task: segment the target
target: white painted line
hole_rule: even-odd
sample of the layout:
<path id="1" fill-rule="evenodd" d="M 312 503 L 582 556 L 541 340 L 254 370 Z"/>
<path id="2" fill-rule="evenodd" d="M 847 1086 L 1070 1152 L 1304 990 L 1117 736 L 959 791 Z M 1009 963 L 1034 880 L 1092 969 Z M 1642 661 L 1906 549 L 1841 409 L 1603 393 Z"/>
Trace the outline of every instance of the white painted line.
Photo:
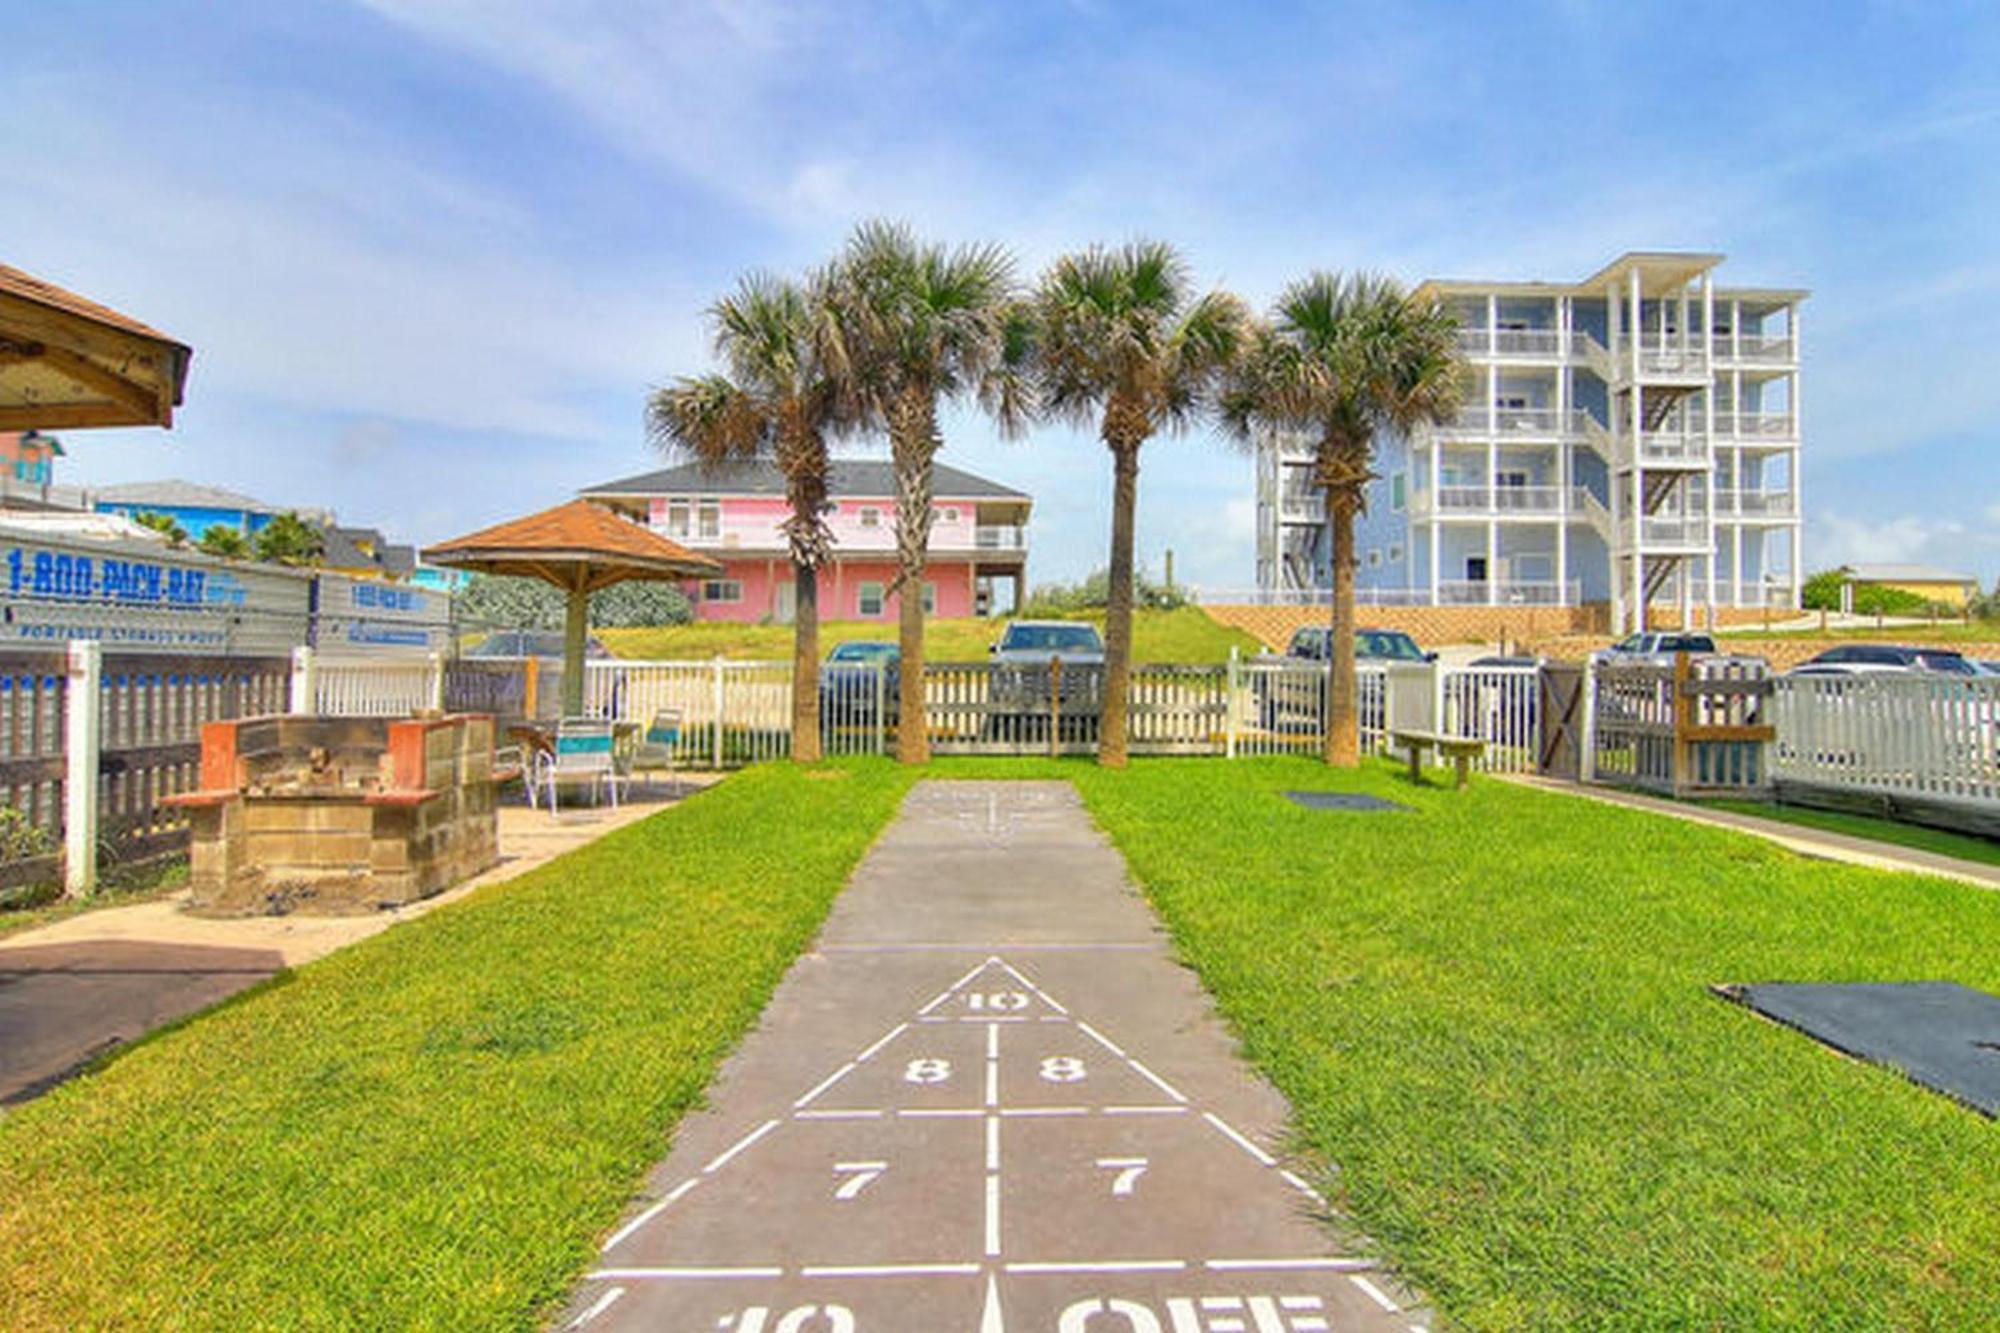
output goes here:
<path id="1" fill-rule="evenodd" d="M 802 1277 L 887 1277 L 953 1275 L 975 1275 L 981 1271 L 981 1265 L 972 1263 L 913 1263 L 907 1264 L 805 1266 L 799 1270 Z"/>
<path id="2" fill-rule="evenodd" d="M 856 1067 L 856 1062 L 850 1061 L 841 1067 L 806 1094 L 793 1103 L 794 1110 L 805 1107 Z"/>
<path id="3" fill-rule="evenodd" d="M 795 1118 L 800 1119 L 825 1120 L 852 1120 L 882 1118 L 886 1112 L 879 1109 L 837 1109 L 809 1109 L 796 1112 Z"/>
<path id="4" fill-rule="evenodd" d="M 681 1267 L 636 1267 L 600 1269 L 586 1275 L 588 1280 L 690 1280 L 765 1279 L 783 1277 L 783 1267 L 767 1267 L 717 1267 L 703 1268 Z"/>
<path id="5" fill-rule="evenodd" d="M 990 1274 L 980 1327 L 980 1333 L 1005 1333 L 1004 1322 L 997 1290 L 997 1280 L 994 1275 Z"/>
<path id="6" fill-rule="evenodd" d="M 999 1171 L 1000 1146 L 999 1123 L 998 1117 L 988 1116 L 986 1124 L 986 1168 L 990 1173 Z"/>
<path id="7" fill-rule="evenodd" d="M 856 1063 L 863 1063 L 867 1061 L 908 1029 L 911 1024 L 904 1022 L 896 1026 L 856 1057 Z"/>
<path id="8" fill-rule="evenodd" d="M 1102 1108 L 1102 1115 L 1171 1115 L 1188 1114 L 1189 1108 L 1184 1105 L 1148 1105 L 1132 1105 L 1110 1106 Z"/>
<path id="9" fill-rule="evenodd" d="M 568 1327 L 572 1329 L 579 1329 L 596 1319 L 618 1301 L 625 1293 L 624 1287 L 613 1287 L 579 1315 Z"/>
<path id="10" fill-rule="evenodd" d="M 1324 1205 L 1325 1201 L 1322 1195 L 1308 1182 L 1294 1172 L 1288 1169 L 1281 1169 L 1280 1174 L 1290 1185 L 1316 1202 Z"/>
<path id="11" fill-rule="evenodd" d="M 933 1010 L 950 999 L 956 988 L 956 986 L 939 994 L 922 1008 L 918 1012 L 920 1017 L 929 1014 Z"/>
<path id="12" fill-rule="evenodd" d="M 999 1114 L 1004 1117 L 1076 1116 L 1089 1114 L 1090 1108 L 1083 1106 L 1047 1106 L 1045 1107 L 1025 1107 L 1000 1109 Z"/>
<path id="13" fill-rule="evenodd" d="M 1103 1045 L 1115 1055 L 1121 1058 L 1129 1058 L 1125 1051 L 1103 1034 L 1086 1022 L 1077 1019 L 1077 1027 L 1082 1031 Z"/>
<path id="14" fill-rule="evenodd" d="M 1177 1102 L 1185 1103 L 1189 1100 L 1184 1094 L 1154 1073 L 1136 1058 L 1127 1057 L 1128 1065 L 1149 1080 Z"/>
<path id="15" fill-rule="evenodd" d="M 635 1217 L 611 1236 L 602 1247 L 601 1253 L 607 1253 L 622 1241 L 649 1222 L 699 1183 L 699 1177 L 693 1177 L 683 1182 Z"/>
<path id="16" fill-rule="evenodd" d="M 1005 1267 L 1009 1273 L 1038 1274 L 1163 1272 L 1184 1270 L 1188 1265 L 1183 1260 L 1135 1260 L 1131 1261 L 1076 1262 L 1022 1262 L 1008 1263 Z"/>
<path id="17" fill-rule="evenodd" d="M 1061 1014 L 1067 1014 L 1068 1010 L 1010 964 L 1001 962 L 1003 969 L 1022 985 L 1032 992 L 1046 1004 Z"/>
<path id="18" fill-rule="evenodd" d="M 897 1116 L 901 1118 L 975 1118 L 984 1116 L 987 1112 L 982 1108 L 906 1108 L 897 1110 Z"/>
<path id="19" fill-rule="evenodd" d="M 1350 1281 L 1367 1296 L 1385 1311 L 1391 1313 L 1399 1312 L 1399 1306 L 1366 1278 L 1357 1274 L 1350 1276 Z"/>
<path id="20" fill-rule="evenodd" d="M 1253 1156 L 1263 1165 L 1268 1167 L 1276 1165 L 1276 1159 L 1260 1147 L 1211 1112 L 1203 1112 L 1203 1118 Z"/>
<path id="21" fill-rule="evenodd" d="M 999 1029 L 996 1020 L 988 1020 L 987 1043 L 987 1057 L 989 1061 L 998 1059 L 999 1053 Z"/>
<path id="22" fill-rule="evenodd" d="M 774 1119 L 766 1122 L 716 1158 L 703 1168 L 703 1174 L 712 1174 L 779 1125 L 779 1121 Z"/>
<path id="23" fill-rule="evenodd" d="M 999 1069 L 997 1061 L 989 1060 L 985 1067 L 985 1103 L 987 1107 L 994 1107 L 998 1105 L 998 1083 Z"/>
<path id="24" fill-rule="evenodd" d="M 1378 1266 L 1373 1260 L 1357 1258 L 1319 1257 L 1240 1259 L 1220 1259 L 1207 1261 L 1205 1266 L 1211 1270 L 1220 1272 L 1241 1271 L 1314 1271 L 1359 1272 L 1371 1271 Z"/>
<path id="25" fill-rule="evenodd" d="M 986 1179 L 985 1208 L 985 1253 L 990 1258 L 1000 1254 L 1000 1181 L 997 1173 L 988 1175 Z"/>

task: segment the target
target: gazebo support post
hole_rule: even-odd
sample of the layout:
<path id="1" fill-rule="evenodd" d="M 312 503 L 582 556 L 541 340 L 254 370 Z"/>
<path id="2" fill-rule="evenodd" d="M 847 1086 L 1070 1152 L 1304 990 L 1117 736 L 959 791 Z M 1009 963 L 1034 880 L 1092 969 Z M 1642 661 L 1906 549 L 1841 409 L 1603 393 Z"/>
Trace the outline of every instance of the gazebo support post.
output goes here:
<path id="1" fill-rule="evenodd" d="M 588 570 L 579 566 L 567 596 L 565 613 L 564 666 L 562 686 L 562 717 L 582 717 L 583 709 L 589 593 L 587 587 Z"/>

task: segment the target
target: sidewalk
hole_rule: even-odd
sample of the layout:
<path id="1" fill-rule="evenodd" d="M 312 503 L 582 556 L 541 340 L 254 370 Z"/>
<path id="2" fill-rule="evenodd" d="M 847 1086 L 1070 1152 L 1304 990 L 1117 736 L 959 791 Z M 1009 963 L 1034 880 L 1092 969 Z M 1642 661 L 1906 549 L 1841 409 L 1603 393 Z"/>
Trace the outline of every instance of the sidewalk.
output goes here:
<path id="1" fill-rule="evenodd" d="M 1728 811 L 1706 808 L 1620 789 L 1584 785 L 1526 775 L 1499 775 L 1523 785 L 1751 834 L 1803 855 L 1879 869 L 1935 875 L 1990 889 L 2000 889 L 2000 868 L 1935 853 Z"/>
<path id="2" fill-rule="evenodd" d="M 275 975 L 451 903 L 484 886 L 513 878 L 673 803 L 665 791 L 651 796 L 643 791 L 618 810 L 584 807 L 554 816 L 516 804 L 499 811 L 499 864 L 448 891 L 401 908 L 359 916 L 294 915 L 220 919 L 185 914 L 186 891 L 138 903 L 90 911 L 0 938 L 0 1107 L 40 1094 L 91 1060 L 156 1028 L 212 1004 Z M 712 774 L 683 775 L 684 791 L 718 780 Z"/>
<path id="3" fill-rule="evenodd" d="M 753 1032 L 719 1074 L 704 1109 L 688 1116 L 638 1203 L 571 1302 L 569 1328 L 715 1330 L 719 1333 L 1110 1333 L 1179 1331 L 1421 1333 L 1426 1317 L 1369 1255 L 1338 1244 L 1312 1165 L 1282 1160 L 1287 1105 L 1246 1066 L 1193 974 L 1173 960 L 1156 918 L 1066 782 L 923 781 L 858 870 L 815 945 L 789 972 Z"/>

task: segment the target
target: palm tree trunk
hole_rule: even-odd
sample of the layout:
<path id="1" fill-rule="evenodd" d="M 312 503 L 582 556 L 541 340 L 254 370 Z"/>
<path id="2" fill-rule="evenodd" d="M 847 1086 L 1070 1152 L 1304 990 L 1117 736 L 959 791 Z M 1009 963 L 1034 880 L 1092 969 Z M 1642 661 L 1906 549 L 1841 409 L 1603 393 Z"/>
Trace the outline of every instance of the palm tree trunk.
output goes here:
<path id="1" fill-rule="evenodd" d="M 1128 709 L 1134 588 L 1134 539 L 1139 446 L 1135 443 L 1112 444 L 1114 463 L 1114 491 L 1106 618 L 1106 648 L 1099 736 L 1099 764 L 1109 767 L 1125 767 L 1128 755 Z"/>
<path id="2" fill-rule="evenodd" d="M 1351 488 L 1327 487 L 1326 506 L 1331 529 L 1333 591 L 1331 601 L 1329 645 L 1330 653 L 1327 718 L 1323 756 L 1328 765 L 1351 768 L 1359 766 L 1358 687 L 1355 646 L 1354 530 L 1356 503 Z"/>
<path id="3" fill-rule="evenodd" d="M 897 495 L 899 630 L 899 671 L 896 742 L 898 762 L 919 765 L 930 759 L 925 707 L 923 578 L 931 526 L 932 492 L 932 458 L 938 445 L 934 400 L 927 394 L 910 393 L 893 408 L 890 429 Z"/>
<path id="4" fill-rule="evenodd" d="M 797 763 L 817 763 L 822 757 L 819 691 L 817 577 L 815 568 L 802 562 L 794 562 L 795 595 L 792 756 Z"/>

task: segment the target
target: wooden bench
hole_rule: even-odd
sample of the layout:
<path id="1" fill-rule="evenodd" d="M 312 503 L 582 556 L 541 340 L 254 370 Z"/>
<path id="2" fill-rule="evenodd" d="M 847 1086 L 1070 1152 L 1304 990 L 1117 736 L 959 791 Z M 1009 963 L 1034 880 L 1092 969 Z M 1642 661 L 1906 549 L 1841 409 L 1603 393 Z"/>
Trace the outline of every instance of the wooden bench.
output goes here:
<path id="1" fill-rule="evenodd" d="M 1455 789 L 1462 789 L 1467 785 L 1470 763 L 1483 753 L 1486 742 L 1478 738 L 1440 735 L 1435 733 L 1409 730 L 1391 731 L 1392 744 L 1408 751 L 1411 781 L 1419 784 L 1423 783 L 1422 770 L 1423 758 L 1428 751 L 1436 750 L 1441 758 L 1449 760 L 1455 766 L 1456 778 Z"/>

